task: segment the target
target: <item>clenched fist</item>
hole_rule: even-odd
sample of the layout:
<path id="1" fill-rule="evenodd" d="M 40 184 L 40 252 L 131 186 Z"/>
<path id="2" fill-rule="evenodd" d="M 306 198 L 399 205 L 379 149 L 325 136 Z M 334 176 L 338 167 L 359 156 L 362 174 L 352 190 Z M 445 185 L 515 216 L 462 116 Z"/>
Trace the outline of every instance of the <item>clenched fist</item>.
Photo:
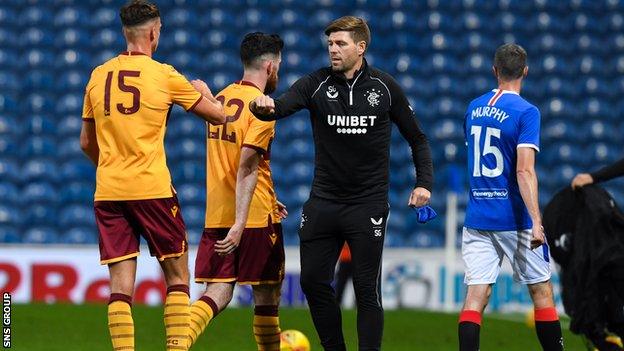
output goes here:
<path id="1" fill-rule="evenodd" d="M 409 199 L 408 206 L 413 207 L 420 207 L 424 206 L 428 204 L 431 196 L 431 192 L 426 189 L 421 187 L 416 187 L 412 192 Z"/>
<path id="2" fill-rule="evenodd" d="M 269 96 L 266 95 L 258 97 L 250 103 L 250 110 L 254 113 L 260 115 L 272 115 L 275 111 L 275 105 L 274 100 Z"/>

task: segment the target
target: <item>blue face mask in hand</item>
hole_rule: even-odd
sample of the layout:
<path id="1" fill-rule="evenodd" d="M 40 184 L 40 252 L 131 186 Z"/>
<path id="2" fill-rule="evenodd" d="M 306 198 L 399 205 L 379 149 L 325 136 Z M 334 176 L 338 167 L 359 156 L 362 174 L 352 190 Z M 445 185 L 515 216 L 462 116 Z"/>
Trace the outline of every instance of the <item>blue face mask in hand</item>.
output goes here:
<path id="1" fill-rule="evenodd" d="M 417 212 L 417 222 L 422 224 L 426 223 L 431 220 L 436 219 L 437 215 L 436 211 L 431 207 L 427 205 L 427 206 L 420 207 L 416 208 L 416 207 L 412 208 Z"/>

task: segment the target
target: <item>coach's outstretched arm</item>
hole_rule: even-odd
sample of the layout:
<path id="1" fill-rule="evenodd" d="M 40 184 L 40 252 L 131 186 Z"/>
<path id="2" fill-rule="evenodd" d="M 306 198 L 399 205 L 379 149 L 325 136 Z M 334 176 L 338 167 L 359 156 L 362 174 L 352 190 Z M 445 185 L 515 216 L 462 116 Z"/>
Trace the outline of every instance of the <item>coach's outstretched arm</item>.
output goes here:
<path id="1" fill-rule="evenodd" d="M 534 165 L 535 165 L 535 158 L 536 150 L 531 147 L 518 147 L 517 167 L 516 171 L 519 188 L 522 197 L 533 223 L 532 232 L 531 248 L 533 249 L 542 245 L 545 241 L 544 231 L 538 202 L 538 183 Z"/>
<path id="2" fill-rule="evenodd" d="M 415 187 L 410 196 L 408 206 L 419 207 L 429 204 L 433 183 L 433 166 L 430 147 L 426 136 L 419 126 L 415 116 L 403 91 L 393 78 L 389 77 L 386 80 L 391 94 L 392 102 L 390 113 L 390 118 L 397 126 L 401 134 L 407 141 L 411 149 L 413 161 L 415 168 L 417 179 Z"/>
<path id="3" fill-rule="evenodd" d="M 271 121 L 281 119 L 287 117 L 308 106 L 311 96 L 310 88 L 313 83 L 313 79 L 309 76 L 305 76 L 296 82 L 284 93 L 278 99 L 272 99 L 269 95 L 260 96 L 251 102 L 249 107 L 251 112 L 259 119 L 263 121 Z"/>

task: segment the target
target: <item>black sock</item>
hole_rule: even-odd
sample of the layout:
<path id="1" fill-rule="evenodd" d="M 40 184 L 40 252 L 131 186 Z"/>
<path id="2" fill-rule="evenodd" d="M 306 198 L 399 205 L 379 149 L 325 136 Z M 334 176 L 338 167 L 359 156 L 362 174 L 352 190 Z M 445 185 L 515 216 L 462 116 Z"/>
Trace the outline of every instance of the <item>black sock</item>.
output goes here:
<path id="1" fill-rule="evenodd" d="M 463 310 L 460 315 L 458 330 L 459 336 L 459 351 L 478 351 L 480 342 L 479 341 L 480 334 L 481 314 L 477 311 Z"/>
<path id="2" fill-rule="evenodd" d="M 535 325 L 538 338 L 543 350 L 546 351 L 563 351 L 563 341 L 561 328 L 557 313 L 555 308 L 535 309 Z"/>

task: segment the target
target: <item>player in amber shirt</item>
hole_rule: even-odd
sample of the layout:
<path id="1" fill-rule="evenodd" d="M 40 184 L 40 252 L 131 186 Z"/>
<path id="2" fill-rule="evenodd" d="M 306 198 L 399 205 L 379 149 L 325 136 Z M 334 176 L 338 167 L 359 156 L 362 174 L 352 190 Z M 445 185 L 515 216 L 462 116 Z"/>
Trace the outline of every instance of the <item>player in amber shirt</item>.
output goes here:
<path id="1" fill-rule="evenodd" d="M 219 93 L 216 99 L 223 103 L 227 116 L 227 123 L 221 126 L 209 126 L 207 137 L 207 203 L 205 227 L 196 257 L 195 281 L 207 283 L 205 294 L 191 306 L 191 328 L 190 339 L 192 344 L 216 315 L 227 306 L 231 299 L 235 282 L 252 285 L 255 304 L 253 330 L 259 350 L 280 350 L 280 334 L 278 311 L 281 285 L 284 275 L 284 251 L 281 227 L 278 223 L 285 210 L 277 204 L 269 164 L 271 143 L 274 137 L 274 122 L 261 122 L 248 110 L 249 103 L 257 97 L 276 89 L 283 42 L 278 36 L 261 33 L 252 33 L 245 36 L 241 44 L 240 53 L 244 69 L 243 79 L 233 83 Z"/>
<path id="2" fill-rule="evenodd" d="M 154 61 L 151 57 L 158 44 L 161 24 L 159 12 L 156 6 L 145 1 L 133 1 L 120 9 L 123 32 L 128 44 L 127 51 L 94 69 L 85 92 L 82 129 L 80 139 L 82 149 L 97 167 L 95 201 L 94 208 L 99 235 L 101 263 L 108 265 L 110 274 L 109 328 L 114 350 L 134 350 L 134 325 L 130 309 L 136 271 L 136 258 L 139 254 L 139 234 L 147 240 L 151 255 L 157 257 L 164 273 L 167 289 L 165 320 L 167 339 L 167 350 L 186 350 L 189 319 L 189 279 L 186 234 L 185 226 L 166 163 L 164 147 L 164 138 L 168 117 L 173 104 L 177 104 L 215 125 L 225 122 L 224 108 L 211 94 L 206 84 L 200 81 L 189 82 L 171 66 Z"/>

